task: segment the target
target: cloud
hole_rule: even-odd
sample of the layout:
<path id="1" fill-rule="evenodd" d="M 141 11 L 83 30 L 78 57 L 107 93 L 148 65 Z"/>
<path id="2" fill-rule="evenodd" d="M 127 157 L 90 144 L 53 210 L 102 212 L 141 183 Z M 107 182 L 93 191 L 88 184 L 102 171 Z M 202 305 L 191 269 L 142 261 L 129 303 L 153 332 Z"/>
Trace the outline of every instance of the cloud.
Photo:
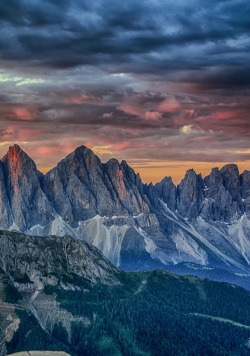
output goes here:
<path id="1" fill-rule="evenodd" d="M 111 118 L 112 118 L 113 114 L 113 112 L 108 112 L 110 113 L 104 113 L 102 116 L 102 117 L 107 119 L 108 117 L 108 119 Z"/>
<path id="2" fill-rule="evenodd" d="M 160 112 L 156 111 L 147 111 L 149 112 L 145 112 L 144 116 L 146 120 L 153 121 L 159 121 L 157 120 L 161 119 L 162 115 Z"/>
<path id="3" fill-rule="evenodd" d="M 142 115 L 142 111 L 140 107 L 133 104 L 127 104 L 125 103 L 120 105 L 119 104 L 118 109 L 129 115 L 136 116 L 140 116 Z"/>
<path id="4" fill-rule="evenodd" d="M 9 0 L 0 2 L 0 24 L 1 28 L 0 55 L 0 139 L 4 142 L 24 143 L 26 149 L 34 155 L 43 167 L 51 167 L 61 158 L 79 145 L 84 144 L 94 148 L 104 160 L 114 156 L 128 161 L 139 160 L 198 162 L 202 158 L 206 162 L 217 161 L 219 156 L 221 161 L 248 160 L 250 128 L 249 124 L 250 66 L 249 62 L 250 40 L 249 4 L 244 0 L 227 1 L 223 0 L 213 0 L 197 5 L 197 1 L 128 0 L 124 2 L 98 0 L 94 1 L 76 0 L 51 1 Z"/>
<path id="5" fill-rule="evenodd" d="M 161 112 L 166 112 L 166 113 L 170 112 L 174 112 L 179 109 L 180 109 L 180 105 L 178 101 L 177 100 L 173 98 L 174 99 L 166 99 L 158 105 L 158 110 Z"/>
<path id="6" fill-rule="evenodd" d="M 213 0 L 200 6 L 194 0 L 187 2 L 183 1 L 170 2 L 129 0 L 122 4 L 112 1 L 107 4 L 100 0 L 95 1 L 95 5 L 86 1 L 65 1 L 58 3 L 47 1 L 42 2 L 23 0 L 12 0 L 0 3 L 2 38 L 0 43 L 2 59 L 9 60 L 29 61 L 29 65 L 64 69 L 89 64 L 105 66 L 112 64 L 113 68 L 119 68 L 118 73 L 125 73 L 131 70 L 133 64 L 134 72 L 141 72 L 148 73 L 152 71 L 158 74 L 174 70 L 195 69 L 205 68 L 206 65 L 217 66 L 226 61 L 225 66 L 232 62 L 234 66 L 241 68 L 239 58 L 229 57 L 228 53 L 232 54 L 236 52 L 242 57 L 247 56 L 249 25 L 249 20 L 247 14 L 250 6 L 243 0 L 229 1 Z M 221 53 L 225 54 L 222 59 Z"/>
<path id="7" fill-rule="evenodd" d="M 13 115 L 14 115 L 16 120 L 25 121 L 32 121 L 32 115 L 29 111 L 29 110 L 23 107 L 15 107 L 13 110 Z"/>
<path id="8" fill-rule="evenodd" d="M 30 78 L 19 76 L 14 76 L 13 74 L 9 73 L 2 72 L 1 74 L 0 72 L 0 86 L 2 82 L 3 83 L 13 83 L 17 86 L 21 86 L 26 85 L 26 86 L 30 85 L 34 85 L 41 84 L 45 82 L 45 80 L 40 78 Z"/>

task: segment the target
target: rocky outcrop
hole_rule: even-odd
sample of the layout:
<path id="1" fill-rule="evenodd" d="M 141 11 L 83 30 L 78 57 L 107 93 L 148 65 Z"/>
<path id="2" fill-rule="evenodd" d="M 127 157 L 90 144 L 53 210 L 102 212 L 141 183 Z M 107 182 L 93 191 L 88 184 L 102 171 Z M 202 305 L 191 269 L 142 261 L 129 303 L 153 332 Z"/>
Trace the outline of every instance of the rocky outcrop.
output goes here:
<path id="1" fill-rule="evenodd" d="M 165 177 L 161 182 L 157 183 L 153 186 L 153 196 L 157 196 L 158 197 L 168 206 L 170 210 L 174 211 L 176 210 L 177 202 L 177 191 L 176 187 L 173 182 L 171 177 Z"/>
<path id="2" fill-rule="evenodd" d="M 202 202 L 204 198 L 203 189 L 203 182 L 201 176 L 196 174 L 194 170 L 190 168 L 187 172 L 184 178 L 178 186 L 177 189 L 177 209 L 180 215 L 189 219 L 196 218 L 199 214 L 200 209 Z"/>
<path id="3" fill-rule="evenodd" d="M 60 237 L 56 236 L 42 237 L 30 236 L 16 232 L 0 231 L 0 269 L 7 273 L 12 277 L 16 284 L 20 283 L 29 289 L 39 290 L 43 290 L 46 285 L 59 286 L 64 289 L 70 289 L 74 290 L 79 288 L 79 279 L 84 280 L 92 285 L 97 283 L 108 284 L 119 284 L 119 272 L 101 253 L 98 249 L 80 240 L 67 236 Z"/>
<path id="4" fill-rule="evenodd" d="M 243 211 L 243 205 L 242 198 L 240 192 L 240 180 L 238 168 L 236 165 L 226 165 L 220 171 L 216 168 L 212 170 L 211 174 L 205 178 L 205 183 L 206 187 L 204 208 L 201 215 L 205 218 L 215 221 L 221 221 L 230 222 L 238 219 L 242 215 Z"/>

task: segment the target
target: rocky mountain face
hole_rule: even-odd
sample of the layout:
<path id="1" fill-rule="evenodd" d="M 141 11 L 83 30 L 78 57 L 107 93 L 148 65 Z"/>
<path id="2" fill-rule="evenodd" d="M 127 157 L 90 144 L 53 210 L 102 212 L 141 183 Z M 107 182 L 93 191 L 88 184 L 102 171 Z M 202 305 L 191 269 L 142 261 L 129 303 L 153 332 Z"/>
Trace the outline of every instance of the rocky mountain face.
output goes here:
<path id="1" fill-rule="evenodd" d="M 4 204 L 7 209 L 5 214 L 1 215 L 1 227 L 14 226 L 22 231 L 28 229 L 36 224 L 41 224 L 43 225 L 51 221 L 52 208 L 45 194 L 41 188 L 41 184 L 42 174 L 36 169 L 36 165 L 30 157 L 16 145 L 10 147 L 8 153 L 2 158 L 1 163 L 2 172 L 0 174 L 1 184 L 3 192 L 0 196 L 4 199 L 1 202 L 1 207 L 3 210 Z"/>
<path id="2" fill-rule="evenodd" d="M 61 307 L 55 296 L 49 290 L 80 292 L 86 293 L 95 286 L 112 286 L 121 285 L 121 272 L 106 259 L 98 249 L 78 239 L 67 236 L 61 237 L 53 236 L 45 237 L 29 236 L 18 232 L 0 231 L 0 320 L 1 324 L 0 333 L 0 355 L 7 355 L 5 346 L 12 342 L 14 346 L 21 342 L 15 335 L 20 328 L 29 326 L 32 330 L 27 337 L 31 346 L 33 337 L 37 341 L 32 344 L 38 346 L 39 342 L 47 344 L 50 349 L 51 344 L 56 349 L 67 350 L 58 340 L 49 338 L 47 334 L 52 334 L 57 327 L 64 328 L 68 334 L 68 338 L 71 339 L 71 329 L 73 324 L 78 323 L 88 327 L 90 322 L 86 315 L 76 316 Z"/>
<path id="3" fill-rule="evenodd" d="M 60 162 L 51 171 L 44 175 L 38 171 L 34 162 L 20 147 L 14 145 L 0 161 L 0 227 L 10 230 L 16 230 L 32 235 L 69 235 L 85 241 L 101 250 L 108 259 L 125 270 L 141 270 L 157 268 L 170 268 L 181 265 L 189 268 L 191 273 L 196 269 L 205 270 L 221 268 L 240 275 L 239 279 L 247 278 L 250 271 L 250 170 L 240 174 L 235 164 L 226 165 L 222 169 L 214 168 L 208 176 L 204 178 L 193 170 L 189 170 L 179 185 L 175 186 L 170 177 L 165 178 L 155 185 L 144 185 L 140 178 L 125 161 L 119 162 L 113 158 L 104 164 L 89 148 L 81 146 Z"/>
<path id="4" fill-rule="evenodd" d="M 105 216 L 120 215 L 137 215 L 143 211 L 149 212 L 149 202 L 145 194 L 143 197 L 143 185 L 139 178 L 129 166 L 123 160 L 121 164 L 113 158 L 103 165 L 99 158 L 88 148 L 81 146 L 59 163 L 56 168 L 52 169 L 49 173 L 45 175 L 43 185 L 45 191 L 56 211 L 62 218 L 65 222 L 70 223 L 87 220 L 97 215 Z"/>
<path id="5" fill-rule="evenodd" d="M 69 290 L 79 289 L 78 283 L 74 283 L 74 278 L 77 280 L 81 278 L 91 285 L 99 283 L 106 284 L 115 284 L 119 283 L 119 272 L 102 254 L 96 247 L 90 245 L 83 241 L 67 236 L 60 237 L 56 236 L 43 237 L 31 236 L 16 232 L 10 232 L 1 230 L 0 233 L 0 269 L 5 272 L 9 273 L 18 284 L 19 277 L 22 281 L 26 278 L 29 291 L 42 291 L 47 285 L 55 286 L 59 286 L 64 289 Z"/>

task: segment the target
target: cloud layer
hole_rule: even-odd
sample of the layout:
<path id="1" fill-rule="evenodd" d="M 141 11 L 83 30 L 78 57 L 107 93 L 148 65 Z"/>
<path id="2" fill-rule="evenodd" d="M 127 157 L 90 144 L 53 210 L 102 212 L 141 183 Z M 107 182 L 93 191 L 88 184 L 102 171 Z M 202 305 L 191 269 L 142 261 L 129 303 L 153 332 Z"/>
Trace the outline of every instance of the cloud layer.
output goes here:
<path id="1" fill-rule="evenodd" d="M 250 105 L 250 4 L 244 0 L 212 0 L 208 2 L 177 0 L 173 1 L 147 0 L 128 0 L 122 3 L 113 0 L 103 1 L 63 0 L 59 2 L 32 0 L 9 0 L 0 2 L 0 122 L 1 152 L 11 143 L 17 142 L 25 146 L 44 170 L 51 167 L 61 158 L 79 145 L 84 144 L 95 149 L 104 160 L 113 156 L 124 159 L 138 167 L 143 164 L 144 170 L 154 162 L 187 162 L 195 166 L 201 162 L 246 162 L 246 167 L 250 159 L 249 143 L 250 125 L 249 121 Z"/>

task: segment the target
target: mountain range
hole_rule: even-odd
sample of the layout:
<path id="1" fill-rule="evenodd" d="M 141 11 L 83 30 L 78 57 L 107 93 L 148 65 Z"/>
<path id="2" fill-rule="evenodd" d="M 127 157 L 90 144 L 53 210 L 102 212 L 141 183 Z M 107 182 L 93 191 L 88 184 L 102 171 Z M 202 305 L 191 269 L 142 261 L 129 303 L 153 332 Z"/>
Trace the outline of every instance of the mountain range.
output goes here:
<path id="1" fill-rule="evenodd" d="M 18 145 L 13 145 L 0 162 L 0 228 L 7 230 L 16 230 L 26 234 L 43 236 L 52 235 L 62 236 L 69 235 L 95 246 L 114 264 L 127 271 L 150 270 L 156 268 L 166 269 L 180 273 L 191 273 L 219 280 L 227 280 L 243 286 L 249 286 L 250 276 L 250 171 L 244 171 L 241 175 L 235 164 L 225 165 L 222 169 L 214 168 L 208 176 L 204 178 L 192 169 L 188 170 L 180 184 L 176 186 L 169 176 L 156 184 L 144 184 L 131 167 L 124 160 L 120 163 L 115 159 L 111 159 L 105 164 L 88 148 L 81 146 L 57 164 L 57 166 L 45 174 L 40 173 L 34 162 Z"/>

